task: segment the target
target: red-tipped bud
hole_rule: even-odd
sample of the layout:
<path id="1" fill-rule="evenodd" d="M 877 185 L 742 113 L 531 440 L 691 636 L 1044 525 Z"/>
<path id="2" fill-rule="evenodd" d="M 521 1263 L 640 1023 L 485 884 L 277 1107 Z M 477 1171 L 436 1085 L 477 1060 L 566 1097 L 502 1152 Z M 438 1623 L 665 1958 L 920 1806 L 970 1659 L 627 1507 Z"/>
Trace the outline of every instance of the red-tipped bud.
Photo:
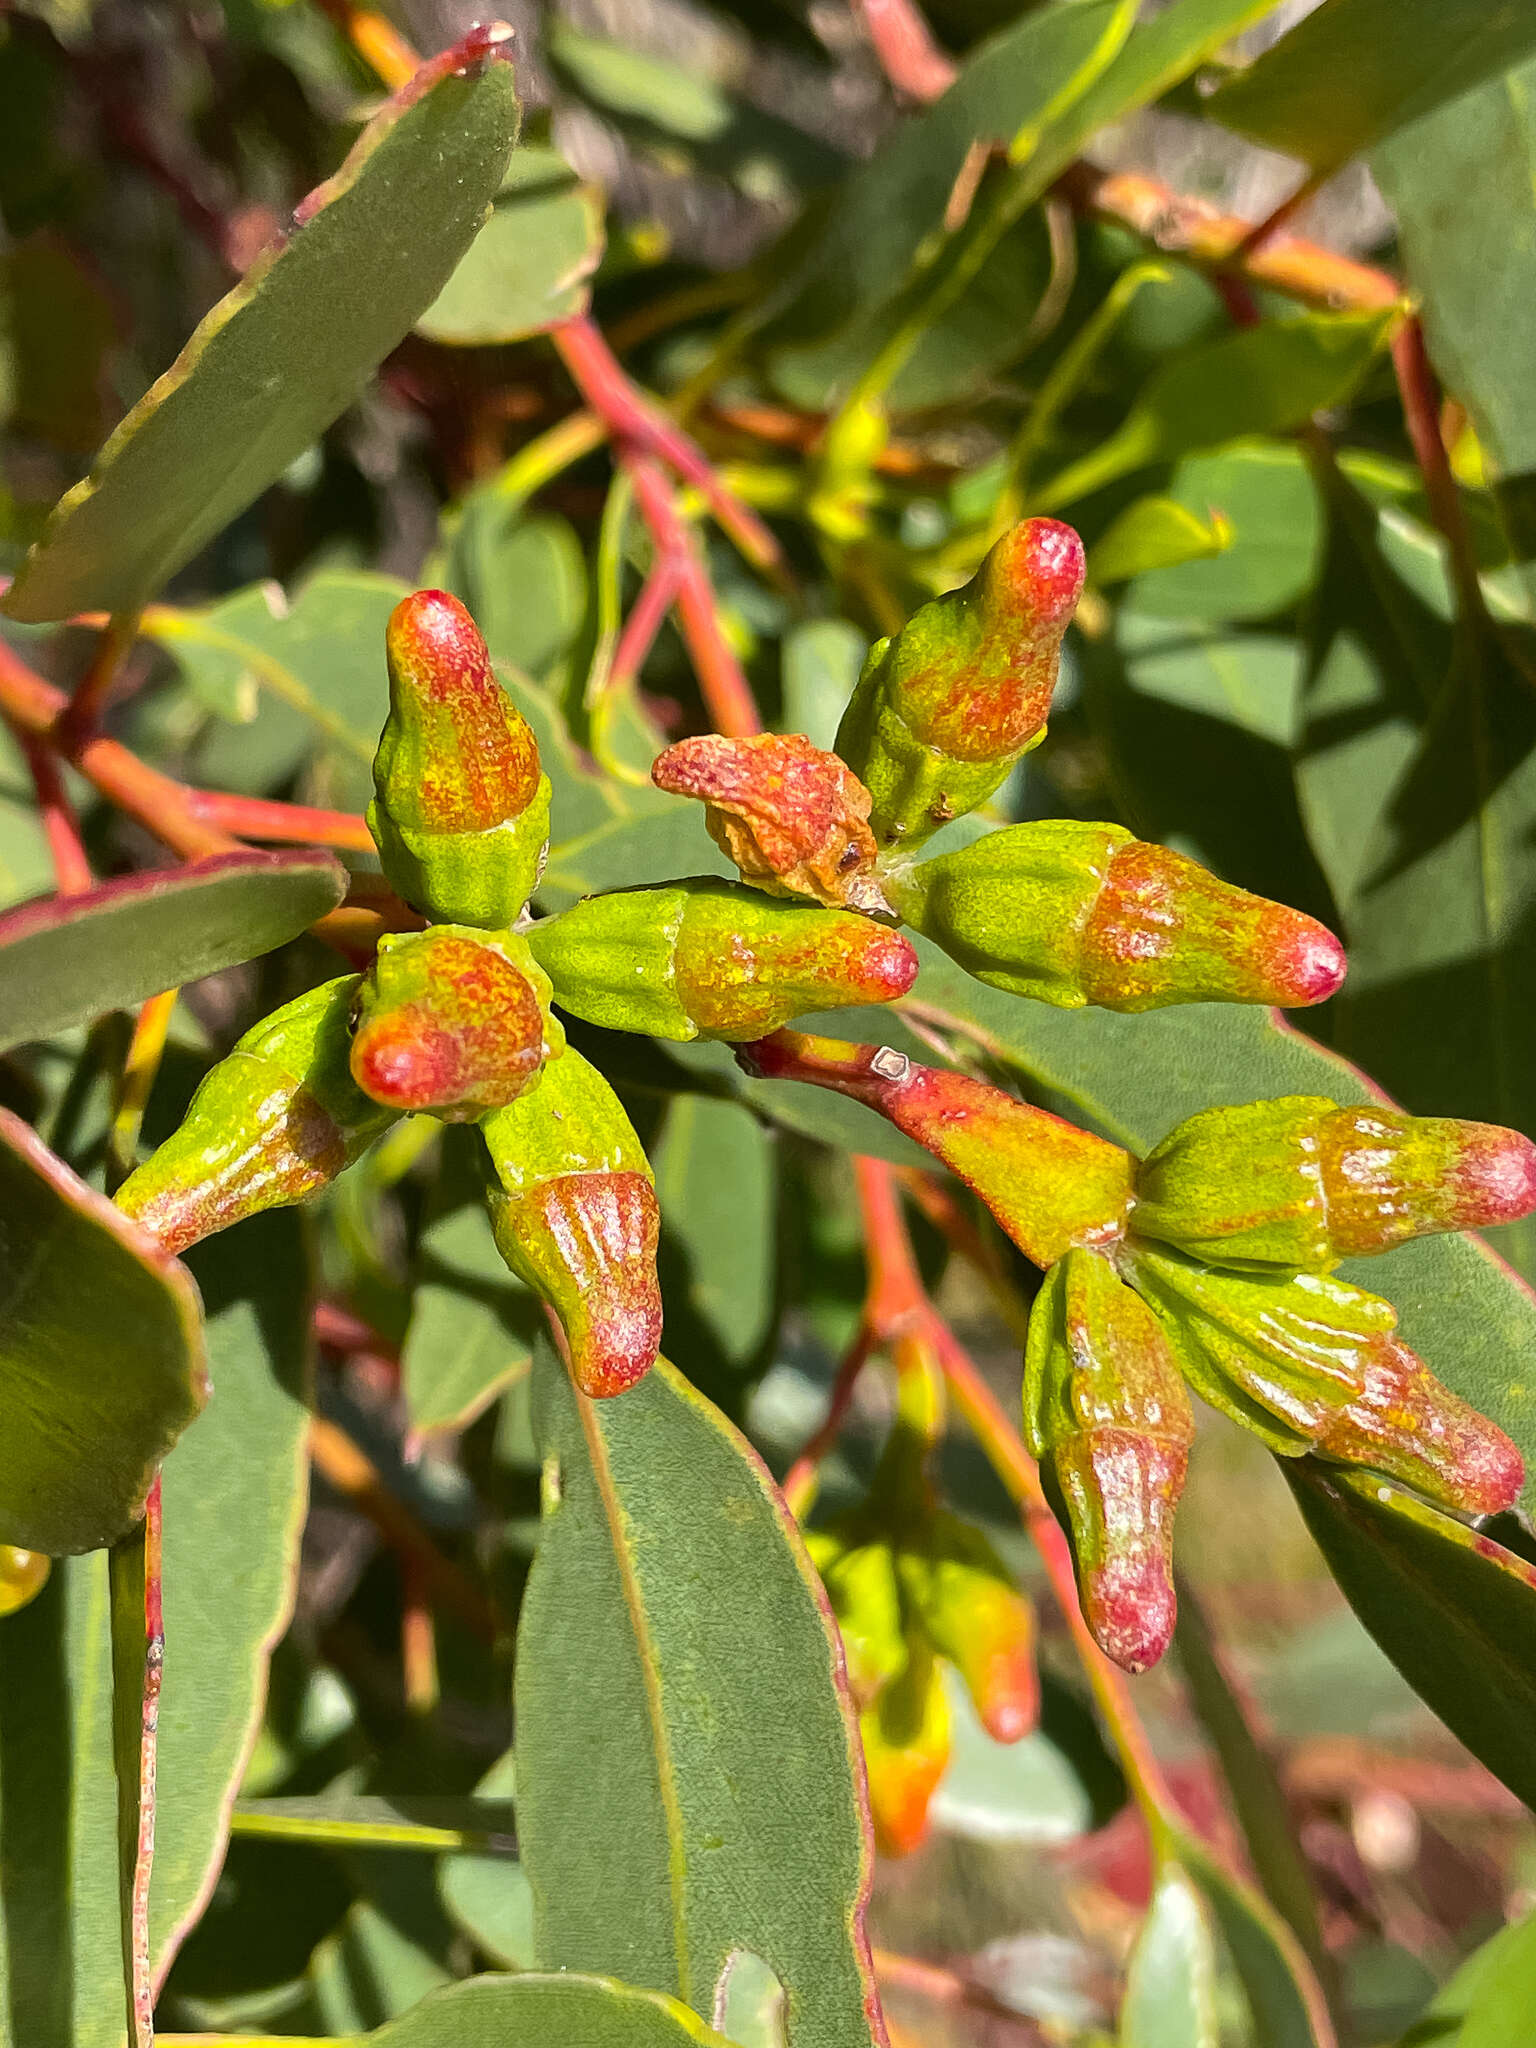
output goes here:
<path id="1" fill-rule="evenodd" d="M 805 1012 L 884 1002 L 906 993 L 917 975 L 917 955 L 903 935 L 856 913 L 775 901 L 734 884 L 700 878 L 655 889 L 628 890 L 582 900 L 558 916 L 535 923 L 527 935 L 535 956 L 551 977 L 559 1006 L 593 1024 L 671 1039 L 750 1040 Z"/>
<path id="2" fill-rule="evenodd" d="M 1129 1153 L 1001 1090 L 956 1072 L 918 1065 L 894 1048 L 855 1044 L 783 1031 L 740 1050 L 738 1061 L 753 1075 L 810 1082 L 866 1103 L 931 1152 L 977 1192 L 1018 1246 L 1039 1265 L 1049 1266 L 1075 1243 L 1109 1243 L 1122 1233 L 1130 1203 L 1134 1161 Z"/>
<path id="3" fill-rule="evenodd" d="M 767 734 L 738 740 L 711 735 L 683 740 L 664 751 L 653 764 L 652 778 L 658 788 L 704 801 L 708 831 L 749 883 L 773 895 L 808 897 L 828 907 L 882 913 L 890 910 L 875 870 L 876 844 L 868 824 L 871 795 L 836 755 L 817 748 L 802 737 Z"/>
<path id="4" fill-rule="evenodd" d="M 996 831 L 954 853 L 886 873 L 886 885 L 902 918 L 946 950 L 969 973 L 992 986 L 1067 1008 L 1091 1004 L 1128 1013 L 1193 1001 L 1242 1001 L 1291 1007 L 1316 1003 L 1335 993 L 1345 974 L 1345 957 L 1338 941 L 1312 918 L 1224 883 L 1184 855 L 1141 841 L 1114 825 L 1052 819 Z"/>
<path id="5" fill-rule="evenodd" d="M 1174 1517 L 1195 1432 L 1192 1411 L 1174 1357 L 1156 1318 L 1098 1254 L 1074 1249 L 1049 1273 L 1032 1310 L 1026 1354 L 1024 1429 L 1031 1448 L 1055 1477 L 1072 1536 L 1084 1614 L 1104 1654 L 1132 1673 L 1142 1672 L 1160 1659 L 1171 1639 L 1177 1613 L 1172 1571 Z"/>
<path id="6" fill-rule="evenodd" d="M 555 1309 L 566 1335 L 573 1379 L 583 1393 L 598 1399 L 622 1393 L 648 1372 L 659 1351 L 663 1311 L 656 1268 L 660 1218 L 648 1160 L 619 1101 L 597 1070 L 569 1048 L 547 1067 L 538 1090 L 481 1120 L 497 1183 L 489 1199 L 496 1245 L 510 1269 Z"/>
<path id="7" fill-rule="evenodd" d="M 422 932 L 386 935 L 359 991 L 350 1065 L 358 1086 L 374 1100 L 399 1112 L 431 1112 L 448 1121 L 465 1121 L 510 1103 L 538 1081 L 543 1062 L 563 1050 L 564 1032 L 549 1013 L 550 983 L 519 936 L 439 925 Z"/>
<path id="8" fill-rule="evenodd" d="M 360 1092 L 349 1072 L 349 1027 L 358 978 L 345 977 L 309 991 L 255 1025 L 200 1083 L 181 1126 L 120 1187 L 115 1202 L 173 1252 L 181 1250 L 258 1212 L 303 1202 L 324 1188 L 394 1120 L 395 1114 Z"/>
<path id="9" fill-rule="evenodd" d="M 909 1641 L 907 1665 L 859 1718 L 876 1848 L 892 1858 L 912 1852 L 926 1836 L 930 1803 L 950 1757 L 951 1717 L 938 1660 L 921 1638 Z"/>
<path id="10" fill-rule="evenodd" d="M 0 1619 L 16 1612 L 36 1598 L 48 1579 L 51 1568 L 51 1559 L 40 1552 L 7 1544 L 0 1543 Z"/>
<path id="11" fill-rule="evenodd" d="M 1339 1462 L 1370 1466 L 1440 1504 L 1471 1514 L 1491 1513 L 1511 1505 L 1523 1481 L 1523 1460 L 1502 1432 L 1434 1378 L 1422 1361 L 1395 1337 L 1396 1313 L 1389 1303 L 1329 1275 L 1223 1271 L 1137 1242 L 1123 1253 L 1131 1278 L 1155 1309 L 1175 1344 L 1186 1375 L 1204 1399 L 1253 1431 L 1278 1455 L 1295 1456 L 1310 1451 Z"/>
<path id="12" fill-rule="evenodd" d="M 1450 1119 L 1426 1119 L 1375 1106 L 1341 1108 L 1321 1097 L 1288 1097 L 1199 1113 L 1179 1126 L 1151 1153 L 1138 1174 L 1136 1229 L 1217 1264 L 1270 1264 L 1324 1271 L 1343 1258 L 1379 1253 L 1415 1236 L 1512 1221 L 1536 1208 L 1536 1147 L 1516 1131 Z"/>
<path id="13" fill-rule="evenodd" d="M 916 843 L 949 819 L 973 809 L 998 789 L 1020 755 L 1041 738 L 1058 674 L 1061 642 L 1082 589 L 1085 553 L 1074 529 L 1052 519 L 1033 519 L 1016 526 L 995 545 L 969 584 L 923 607 L 894 635 L 873 648 L 838 733 L 836 746 L 873 794 L 872 828 L 880 844 Z"/>
<path id="14" fill-rule="evenodd" d="M 398 604 L 385 630 L 391 706 L 373 767 L 377 795 L 368 815 L 387 877 L 406 900 L 432 919 L 493 929 L 512 926 L 535 884 L 547 843 L 550 788 L 541 770 L 535 736 L 496 678 L 485 644 L 463 604 L 443 591 L 418 591 Z"/>
<path id="15" fill-rule="evenodd" d="M 1039 1704 L 1034 1607 L 1020 1591 L 982 1531 L 938 1510 L 917 1525 L 898 1553 L 898 1570 L 909 1613 L 935 1652 L 956 1667 L 985 1729 L 998 1742 L 1013 1743 L 1030 1733 L 1038 1720 Z"/>

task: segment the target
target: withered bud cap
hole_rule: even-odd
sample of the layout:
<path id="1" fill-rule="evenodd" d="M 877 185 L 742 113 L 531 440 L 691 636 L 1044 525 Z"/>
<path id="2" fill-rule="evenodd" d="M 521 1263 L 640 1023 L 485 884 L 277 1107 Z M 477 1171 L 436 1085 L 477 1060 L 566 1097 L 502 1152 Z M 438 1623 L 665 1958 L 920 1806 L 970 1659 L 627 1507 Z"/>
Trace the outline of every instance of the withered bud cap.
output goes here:
<path id="1" fill-rule="evenodd" d="M 871 795 L 840 758 L 795 735 L 766 734 L 739 740 L 710 735 L 686 739 L 665 750 L 652 765 L 652 780 L 663 790 L 704 801 L 707 828 L 747 882 L 774 894 L 808 897 L 823 905 L 872 912 L 890 911 L 875 868 L 877 847 L 868 823 Z"/>
<path id="2" fill-rule="evenodd" d="M 370 1098 L 399 1112 L 430 1112 L 450 1121 L 464 1121 L 510 1103 L 538 1081 L 544 1061 L 563 1050 L 564 1033 L 549 1012 L 551 985 L 520 936 L 440 925 L 419 933 L 386 935 L 357 995 L 357 1022 L 349 1060 L 354 1080 Z"/>

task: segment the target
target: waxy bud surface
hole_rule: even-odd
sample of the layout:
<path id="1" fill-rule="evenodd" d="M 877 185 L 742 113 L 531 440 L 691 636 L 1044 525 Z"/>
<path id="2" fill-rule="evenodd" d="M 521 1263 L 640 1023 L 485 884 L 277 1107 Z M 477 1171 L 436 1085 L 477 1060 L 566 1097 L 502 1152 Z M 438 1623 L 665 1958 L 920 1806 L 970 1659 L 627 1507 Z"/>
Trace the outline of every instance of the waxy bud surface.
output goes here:
<path id="1" fill-rule="evenodd" d="M 1447 1388 L 1395 1336 L 1397 1314 L 1389 1303 L 1330 1275 L 1222 1271 L 1137 1242 L 1122 1253 L 1128 1275 L 1161 1317 L 1188 1379 L 1204 1399 L 1255 1433 L 1280 1456 L 1307 1453 L 1378 1470 L 1441 1505 L 1472 1515 L 1497 1512 L 1512 1505 L 1523 1483 L 1523 1460 L 1505 1434 Z"/>
<path id="2" fill-rule="evenodd" d="M 652 779 L 660 789 L 704 801 L 708 831 L 748 883 L 773 895 L 808 897 L 825 906 L 879 913 L 891 910 L 874 868 L 878 850 L 868 823 L 871 796 L 838 756 L 818 748 L 802 737 L 768 734 L 738 739 L 709 735 L 686 739 L 665 750 L 653 764 Z"/>
<path id="3" fill-rule="evenodd" d="M 937 1657 L 919 1637 L 909 1642 L 907 1663 L 899 1674 L 859 1718 L 876 1848 L 886 1856 L 902 1856 L 916 1848 L 927 1832 L 929 1804 L 950 1757 L 951 1714 Z"/>
<path id="4" fill-rule="evenodd" d="M 868 1104 L 936 1156 L 983 1199 L 1005 1231 L 1033 1262 L 1048 1267 L 1075 1243 L 1110 1243 L 1122 1233 L 1130 1206 L 1134 1160 L 1123 1149 L 961 1073 L 918 1065 L 896 1050 L 781 1031 L 738 1052 L 738 1061 L 752 1075 L 812 1082 Z"/>
<path id="5" fill-rule="evenodd" d="M 1325 1272 L 1342 1259 L 1381 1252 L 1416 1236 L 1510 1222 L 1536 1209 L 1536 1146 L 1515 1130 L 1452 1119 L 1424 1118 L 1373 1105 L 1340 1108 L 1324 1097 L 1286 1097 L 1199 1113 L 1176 1128 L 1148 1157 L 1138 1173 L 1136 1230 L 1212 1262 L 1231 1265 L 1270 1264 Z"/>
<path id="6" fill-rule="evenodd" d="M 1025 1437 L 1032 1451 L 1053 1476 L 1069 1521 L 1085 1619 L 1104 1653 L 1132 1674 L 1146 1670 L 1162 1656 L 1172 1637 L 1177 1612 L 1172 1566 L 1174 1518 L 1195 1433 L 1192 1408 L 1171 1349 L 1156 1316 L 1097 1253 L 1074 1249 L 1049 1272 L 1032 1309 L 1026 1352 L 1024 1395 Z"/>
<path id="7" fill-rule="evenodd" d="M 975 978 L 1009 992 L 1069 1008 L 1089 1004 L 1129 1013 L 1198 1000 L 1248 1002 L 1293 1007 L 1318 1003 L 1338 990 L 1347 964 L 1337 939 L 1309 916 L 1226 884 L 1189 858 L 1108 824 L 1052 819 L 1005 828 L 941 858 L 889 869 L 886 886 L 901 917 L 940 946 Z"/>
<path id="8" fill-rule="evenodd" d="M 564 1046 L 564 1031 L 548 1012 L 552 986 L 520 936 L 438 924 L 422 932 L 385 935 L 359 990 L 350 1063 L 355 1082 L 374 1100 L 400 1113 L 428 1111 L 448 1121 L 464 1121 L 509 1104 L 538 1082 L 545 1058 L 558 1056 Z"/>
<path id="9" fill-rule="evenodd" d="M 888 1001 L 907 992 L 918 973 L 915 951 L 900 934 L 855 913 L 773 900 L 738 885 L 705 878 L 588 898 L 529 929 L 530 948 L 553 982 L 557 1004 L 590 1023 L 674 1040 L 754 1038 L 805 1012 Z"/>
<path id="10" fill-rule="evenodd" d="M 1084 573 L 1083 545 L 1073 529 L 1055 520 L 1032 518 L 999 539 L 969 583 L 921 608 L 898 632 L 873 647 L 837 734 L 836 748 L 872 793 L 871 827 L 880 845 L 915 844 L 950 819 L 974 809 L 1000 787 L 1020 755 L 1041 738 L 1058 674 L 1061 642 L 1081 591 Z"/>
<path id="11" fill-rule="evenodd" d="M 51 1559 L 43 1553 L 7 1544 L 0 1544 L 0 1619 L 18 1611 L 36 1598 L 48 1579 L 51 1568 Z"/>
<path id="12" fill-rule="evenodd" d="M 1039 1717 L 1035 1613 L 982 1531 L 941 1510 L 936 1510 L 912 1526 L 897 1555 L 897 1567 L 907 1610 L 935 1653 L 955 1666 L 969 1693 L 983 1727 L 994 1740 L 1010 1744 L 1030 1733 Z"/>
<path id="13" fill-rule="evenodd" d="M 371 1100 L 355 1084 L 349 1066 L 351 1008 L 360 981 L 353 975 L 318 986 L 272 1014 L 248 1032 L 200 1083 L 181 1126 L 118 1190 L 116 1204 L 175 1252 L 258 1212 L 301 1202 L 325 1187 L 396 1119 L 396 1112 Z"/>
<path id="14" fill-rule="evenodd" d="M 374 763 L 376 797 L 367 814 L 386 876 L 406 901 L 432 920 L 497 929 L 511 927 L 533 890 L 548 840 L 550 784 L 542 772 L 535 736 L 496 678 L 486 646 L 464 605 L 444 591 L 423 590 L 401 601 L 385 629 L 391 705 Z"/>
<path id="15" fill-rule="evenodd" d="M 596 1069 L 570 1048 L 547 1067 L 538 1090 L 480 1121 L 497 1183 L 489 1202 L 494 1239 L 508 1267 L 554 1309 L 566 1334 L 573 1378 L 583 1394 L 602 1399 L 623 1392 L 648 1372 L 659 1351 L 663 1310 L 656 1270 L 659 1214 L 649 1162 L 621 1104 Z"/>

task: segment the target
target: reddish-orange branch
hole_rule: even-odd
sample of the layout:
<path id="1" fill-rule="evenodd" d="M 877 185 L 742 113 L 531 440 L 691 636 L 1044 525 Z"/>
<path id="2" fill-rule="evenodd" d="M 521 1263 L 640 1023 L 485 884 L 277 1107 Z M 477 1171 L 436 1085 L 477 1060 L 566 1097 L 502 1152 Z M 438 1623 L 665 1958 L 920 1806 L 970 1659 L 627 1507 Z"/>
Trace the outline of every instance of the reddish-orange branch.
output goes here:
<path id="1" fill-rule="evenodd" d="M 761 723 L 752 689 L 725 637 L 713 588 L 695 540 L 679 513 L 670 483 L 656 461 L 636 456 L 628 464 L 641 514 L 649 528 L 673 586 L 676 614 L 707 709 L 717 731 L 729 737 L 749 737 L 761 731 Z"/>
<path id="2" fill-rule="evenodd" d="M 35 789 L 59 895 L 79 894 L 93 887 L 94 877 L 82 841 L 78 821 L 64 785 L 56 756 L 37 735 L 19 729 L 17 734 Z"/>

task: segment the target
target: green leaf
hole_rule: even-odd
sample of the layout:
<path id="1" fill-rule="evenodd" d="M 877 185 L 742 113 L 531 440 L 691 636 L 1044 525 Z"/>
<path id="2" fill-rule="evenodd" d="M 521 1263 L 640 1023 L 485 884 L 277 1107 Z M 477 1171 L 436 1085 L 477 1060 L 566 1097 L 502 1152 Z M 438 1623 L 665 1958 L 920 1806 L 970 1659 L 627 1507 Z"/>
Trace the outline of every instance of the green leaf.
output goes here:
<path id="1" fill-rule="evenodd" d="M 31 779 L 10 732 L 0 727 L 0 910 L 53 887 L 54 879 L 52 865 Z"/>
<path id="2" fill-rule="evenodd" d="M 1162 1864 L 1148 1913 L 1133 1949 L 1120 2021 L 1119 2048 L 1218 2048 L 1215 1944 L 1199 1891 L 1176 1863 Z"/>
<path id="3" fill-rule="evenodd" d="M 137 1522 L 156 1467 L 203 1405 L 207 1384 L 196 1291 L 183 1268 L 99 1194 L 77 1179 L 17 1117 L 0 1109 L 0 1539 L 57 1556 L 108 1545 Z"/>
<path id="4" fill-rule="evenodd" d="M 1221 555 L 1231 543 L 1231 526 L 1218 514 L 1206 521 L 1172 497 L 1151 494 L 1136 501 L 1119 514 L 1089 552 L 1088 581 L 1102 588 L 1146 574 Z"/>
<path id="5" fill-rule="evenodd" d="M 516 132 L 517 106 L 511 67 L 499 58 L 450 51 L 427 67 L 369 123 L 338 173 L 300 205 L 294 232 L 259 257 L 236 287 L 208 314 L 175 362 L 110 436 L 89 476 L 62 499 L 3 602 L 10 616 L 34 622 L 66 618 L 81 610 L 132 611 L 154 595 L 179 568 L 289 466 L 354 398 L 370 374 L 432 302 L 467 249 L 504 174 Z"/>
<path id="6" fill-rule="evenodd" d="M 664 1361 L 629 1394 L 596 1404 L 576 1396 L 546 1343 L 535 1360 L 537 1428 L 545 1464 L 546 1518 L 519 1625 L 516 1685 L 520 1844 L 534 1895 L 536 1951 L 544 1968 L 614 1968 L 711 2014 L 732 1952 L 745 1948 L 767 1961 L 787 1992 L 790 2042 L 869 2048 L 876 2007 L 862 1918 L 870 1871 L 857 1790 L 856 1737 L 833 1628 L 797 1532 L 761 1463 L 742 1437 Z"/>
<path id="7" fill-rule="evenodd" d="M 1335 1470 L 1309 1460 L 1284 1468 L 1308 1526 L 1349 1602 L 1406 1678 L 1461 1740 L 1527 1804 L 1536 1804 L 1536 1767 L 1528 1735 L 1536 1709 L 1536 1569 L 1492 1540 L 1374 1475 Z"/>
<path id="8" fill-rule="evenodd" d="M 731 100 L 711 80 L 684 66 L 630 47 L 626 43 L 584 33 L 563 22 L 554 26 L 549 42 L 554 57 L 575 79 L 583 92 L 614 112 L 639 118 L 666 132 L 692 142 L 706 142 L 720 137 L 732 122 Z"/>
<path id="9" fill-rule="evenodd" d="M 784 731 L 805 735 L 816 745 L 829 750 L 868 651 L 869 641 L 850 621 L 825 618 L 796 624 L 785 634 L 782 645 Z"/>
<path id="10" fill-rule="evenodd" d="M 604 251 L 604 201 L 599 188 L 579 182 L 557 150 L 547 148 L 516 149 L 489 218 L 433 303 L 416 323 L 417 331 L 434 342 L 457 345 L 508 344 L 585 312 L 590 296 L 589 280 Z"/>
<path id="11" fill-rule="evenodd" d="M 1525 57 L 1536 45 L 1536 17 L 1524 0 L 1328 0 L 1204 103 L 1208 115 L 1265 147 L 1299 157 L 1322 176 Z"/>
<path id="12" fill-rule="evenodd" d="M 413 1431 L 464 1428 L 510 1380 L 529 1370 L 534 1338 L 544 1326 L 542 1309 L 531 1292 L 511 1275 L 496 1248 L 486 1208 L 482 1141 L 473 1129 L 445 1128 L 438 1174 L 428 1203 L 417 1254 L 417 1279 L 401 1359 L 402 1387 Z"/>
<path id="13" fill-rule="evenodd" d="M 145 612 L 142 631 L 176 660 L 196 697 L 225 724 L 204 735 L 195 752 L 198 773 L 210 784 L 242 790 L 264 789 L 290 778 L 313 759 L 332 803 L 361 807 L 372 792 L 370 767 L 389 701 L 383 643 L 386 620 L 410 587 L 394 578 L 356 572 L 320 571 L 306 581 L 290 601 L 275 584 L 252 585 L 197 611 L 154 605 Z"/>
<path id="14" fill-rule="evenodd" d="M 672 1998 L 605 1978 L 563 1973 L 474 1978 L 436 1992 L 395 2021 L 363 2037 L 369 2048 L 512 2048 L 629 2048 L 732 2048 L 730 2044 Z"/>
<path id="15" fill-rule="evenodd" d="M 670 1105 L 660 1144 L 650 1148 L 665 1233 L 662 1272 L 670 1347 L 681 1355 L 693 1323 L 729 1366 L 739 1369 L 752 1360 L 766 1336 L 773 1307 L 775 1267 L 775 1203 L 777 1188 L 773 1139 L 746 1108 L 698 1096 L 682 1096 Z"/>
<path id="16" fill-rule="evenodd" d="M 1325 2003 L 1303 1952 L 1290 1928 L 1264 1899 L 1215 1858 L 1203 1842 L 1180 1826 L 1170 1831 L 1175 1852 L 1186 1873 L 1200 1891 L 1224 1941 L 1246 1995 L 1259 2048 L 1336 2048 L 1336 2035 Z"/>
<path id="17" fill-rule="evenodd" d="M 308 1841 L 342 1847 L 454 1854 L 482 1854 L 507 1869 L 514 1844 L 511 1800 L 482 1785 L 486 1797 L 334 1794 L 242 1800 L 235 1808 L 230 1833 L 269 1840 Z"/>
<path id="18" fill-rule="evenodd" d="M 347 886 L 346 870 L 324 852 L 241 852 L 165 870 L 135 874 L 71 897 L 42 899 L 0 917 L 0 1048 L 55 1035 L 114 1008 L 134 1008 L 146 998 L 261 955 L 294 938 L 341 901 Z"/>
<path id="19" fill-rule="evenodd" d="M 192 1252 L 208 1308 L 208 1353 L 217 1395 L 167 1460 L 163 1472 L 166 1657 L 160 1703 L 157 1850 L 151 1902 L 151 1947 L 158 1977 L 207 1900 L 218 1872 L 235 1789 L 261 1714 L 268 1654 L 290 1612 L 305 1502 L 309 1305 L 299 1220 L 287 1214 L 258 1218 Z M 97 1554 L 58 1565 L 39 1599 L 7 1621 L 0 1675 L 0 2028 L 0 2039 L 30 2048 L 121 2048 L 124 2029 L 120 1981 L 110 1689 L 107 1558 Z"/>
<path id="20" fill-rule="evenodd" d="M 1250 440 L 1181 460 L 1169 485 L 1170 496 L 1196 516 L 1229 528 L 1228 546 L 1212 559 L 1147 570 L 1127 594 L 1128 605 L 1140 614 L 1172 619 L 1239 620 L 1264 618 L 1288 608 L 1310 588 L 1317 573 L 1322 531 L 1316 492 L 1301 451 L 1291 443 Z"/>
<path id="21" fill-rule="evenodd" d="M 1530 2013 L 1536 2008 L 1536 1915 L 1530 1915 L 1498 1932 L 1473 1952 L 1434 1998 L 1427 2011 L 1404 2038 L 1400 2048 L 1515 2048 L 1528 2029 Z"/>
<path id="22" fill-rule="evenodd" d="M 639 816 L 621 815 L 575 839 L 552 841 L 547 864 L 536 891 L 541 907 L 554 911 L 587 894 L 696 875 L 722 875 L 734 879 L 737 871 L 706 832 L 703 806 L 685 798 Z"/>
<path id="23" fill-rule="evenodd" d="M 494 659 L 531 676 L 542 676 L 568 652 L 580 629 L 586 605 L 587 573 L 581 546 L 569 522 L 552 514 L 533 513 L 489 489 L 471 494 L 455 520 L 442 573 L 448 587 L 469 607 Z"/>
<path id="24" fill-rule="evenodd" d="M 442 1902 L 451 1917 L 493 1961 L 508 1969 L 530 1970 L 535 1967 L 532 1894 L 524 1867 L 501 1856 L 475 1854 L 454 1856 L 442 1865 L 439 1886 Z M 510 1751 L 496 1762 L 476 1787 L 477 1800 L 509 1800 L 516 1790 L 515 1758 Z"/>
<path id="25" fill-rule="evenodd" d="M 790 279 L 791 307 L 771 327 L 774 342 L 823 339 L 851 315 L 883 305 L 900 289 L 927 238 L 941 228 L 957 177 L 974 143 L 994 144 L 1027 155 L 1031 136 L 1088 85 L 1124 40 L 1135 10 L 1121 0 L 1062 0 L 1037 10 L 985 43 L 968 59 L 955 85 L 919 118 L 903 122 L 872 156 L 843 180 L 816 241 Z"/>
<path id="26" fill-rule="evenodd" d="M 1033 493 L 1032 510 L 1056 510 L 1134 471 L 1242 437 L 1283 432 L 1303 425 L 1315 412 L 1342 404 L 1354 391 L 1384 345 L 1399 313 L 1391 310 L 1361 313 L 1314 313 L 1270 321 L 1183 351 L 1152 376 L 1117 432 Z"/>
<path id="27" fill-rule="evenodd" d="M 1519 555 L 1528 564 L 1536 554 L 1532 477 L 1536 477 L 1536 374 L 1531 361 L 1529 311 L 1536 288 L 1536 61 L 1438 109 L 1374 153 L 1371 167 L 1398 219 L 1401 250 L 1411 284 L 1422 303 L 1426 334 L 1435 365 L 1451 391 L 1468 407 Z M 1536 570 L 1527 569 L 1527 586 L 1536 590 Z"/>

